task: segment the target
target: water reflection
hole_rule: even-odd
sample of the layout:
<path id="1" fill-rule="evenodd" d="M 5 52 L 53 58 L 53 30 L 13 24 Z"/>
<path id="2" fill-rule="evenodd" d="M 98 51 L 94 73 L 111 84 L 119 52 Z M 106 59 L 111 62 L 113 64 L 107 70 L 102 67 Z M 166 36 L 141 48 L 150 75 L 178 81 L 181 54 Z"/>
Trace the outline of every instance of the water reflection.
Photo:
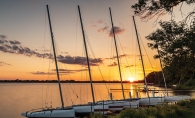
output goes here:
<path id="1" fill-rule="evenodd" d="M 53 108 L 62 106 L 61 105 L 60 96 L 59 91 L 58 84 L 54 83 L 0 83 L 0 96 L 1 94 L 0 101 L 0 118 L 22 118 L 21 113 L 31 109 L 42 108 L 46 106 L 48 106 L 48 107 L 52 105 Z M 62 83 L 62 92 L 65 106 L 70 106 L 73 104 L 82 104 L 90 102 L 92 102 L 92 98 L 90 84 L 88 83 Z M 109 94 L 107 93 L 112 92 L 113 96 L 113 99 L 123 99 L 123 97 L 120 83 L 111 83 L 107 84 L 101 83 L 95 83 L 94 86 L 95 99 L 96 101 L 101 100 L 105 100 L 110 99 Z M 136 92 L 137 92 L 139 88 L 144 87 L 144 84 L 137 84 L 124 83 L 125 94 L 125 98 L 129 98 L 129 92 L 131 92 L 132 98 L 136 98 Z M 190 98 L 195 98 L 195 92 L 179 92 L 175 91 L 173 92 L 169 92 L 170 97 L 171 96 L 176 95 L 189 95 L 192 97 Z M 149 89 L 161 90 L 165 90 L 165 88 L 163 87 L 159 87 L 149 86 Z M 164 96 L 165 92 L 160 91 L 157 93 L 155 93 L 155 96 Z M 139 92 L 140 97 L 147 97 L 147 96 L 146 92 Z M 152 96 L 152 92 L 149 92 L 149 95 Z M 109 86 L 109 89 L 106 88 L 106 85 Z M 110 90 L 112 89 L 121 89 L 119 90 Z M 168 90 L 173 90 L 169 88 Z"/>

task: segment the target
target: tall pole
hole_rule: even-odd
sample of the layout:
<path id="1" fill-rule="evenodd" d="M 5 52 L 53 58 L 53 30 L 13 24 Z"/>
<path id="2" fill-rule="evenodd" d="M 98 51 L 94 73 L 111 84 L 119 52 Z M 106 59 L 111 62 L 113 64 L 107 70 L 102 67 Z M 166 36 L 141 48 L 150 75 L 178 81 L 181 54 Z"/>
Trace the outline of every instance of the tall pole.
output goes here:
<path id="1" fill-rule="evenodd" d="M 168 97 L 168 94 L 166 82 L 164 73 L 161 60 L 159 53 L 159 50 L 157 45 L 157 48 L 157 49 L 159 57 L 161 68 L 163 77 L 166 90 L 167 95 Z M 157 44 L 157 42 L 155 43 Z"/>
<path id="2" fill-rule="evenodd" d="M 87 61 L 89 74 L 91 86 L 92 96 L 93 100 L 93 104 L 95 104 L 95 101 L 93 89 L 92 81 L 90 68 L 88 55 L 86 43 L 85 38 L 85 33 L 84 32 L 82 20 L 80 11 L 80 7 L 78 5 L 78 9 L 80 18 L 81 26 L 83 37 L 84 44 L 86 53 Z"/>
<path id="3" fill-rule="evenodd" d="M 122 90 L 123 95 L 123 99 L 125 99 L 125 97 L 123 87 L 122 78 L 120 66 L 118 54 L 117 46 L 115 36 L 113 23 L 111 11 L 111 8 L 109 6 L 111 20 L 112 28 L 114 39 L 116 50 L 117 57 L 119 70 L 120 77 Z"/>
<path id="4" fill-rule="evenodd" d="M 141 57 L 142 64 L 144 76 L 146 87 L 148 98 L 149 96 L 147 84 L 145 73 L 145 71 L 143 61 L 142 54 L 140 46 L 139 39 L 137 31 L 135 22 L 134 17 L 133 15 L 133 19 L 136 33 L 137 39 L 138 44 Z"/>
<path id="5" fill-rule="evenodd" d="M 55 50 L 54 42 L 53 38 L 53 34 L 51 24 L 50 16 L 49 12 L 49 8 L 48 5 L 46 5 L 47 9 L 48 16 L 50 29 L 51 36 L 53 48 L 54 55 L 56 68 L 58 81 L 59 85 L 60 94 L 61 98 L 62 108 L 64 108 L 64 104 L 61 90 L 60 80 L 59 75 L 57 62 Z"/>

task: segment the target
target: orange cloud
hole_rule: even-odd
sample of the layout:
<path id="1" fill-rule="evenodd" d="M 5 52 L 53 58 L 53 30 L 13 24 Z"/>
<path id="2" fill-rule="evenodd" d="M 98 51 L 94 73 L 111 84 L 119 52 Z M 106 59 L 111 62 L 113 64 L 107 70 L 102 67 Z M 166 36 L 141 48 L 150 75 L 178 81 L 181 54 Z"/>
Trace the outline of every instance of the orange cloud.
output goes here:
<path id="1" fill-rule="evenodd" d="M 103 23 L 103 20 L 99 20 L 99 21 L 96 22 L 98 23 Z"/>
<path id="2" fill-rule="evenodd" d="M 89 27 L 97 27 L 97 25 L 92 25 Z"/>
<path id="3" fill-rule="evenodd" d="M 114 33 L 116 34 L 120 34 L 124 32 L 125 31 L 124 27 L 122 30 L 120 27 L 114 27 Z M 109 35 L 109 37 L 113 37 L 113 28 L 111 28 Z"/>

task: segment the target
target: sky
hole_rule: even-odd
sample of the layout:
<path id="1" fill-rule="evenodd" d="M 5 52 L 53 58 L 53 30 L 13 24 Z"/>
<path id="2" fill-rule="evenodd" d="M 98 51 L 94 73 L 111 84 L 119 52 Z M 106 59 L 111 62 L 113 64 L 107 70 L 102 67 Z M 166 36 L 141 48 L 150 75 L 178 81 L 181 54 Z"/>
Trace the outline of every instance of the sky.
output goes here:
<path id="1" fill-rule="evenodd" d="M 135 78 L 135 80 L 143 80 L 143 74 L 139 51 L 132 17 L 134 14 L 130 6 L 137 2 L 134 0 L 65 0 L 5 0 L 0 0 L 0 71 L 0 80 L 14 80 L 18 79 L 23 80 L 57 80 L 51 40 L 51 36 L 49 26 L 46 6 L 48 3 L 49 7 L 52 28 L 57 52 L 57 57 L 61 80 L 66 80 L 89 81 L 86 59 L 80 22 L 77 5 L 80 6 L 82 18 L 87 44 L 89 55 L 92 74 L 92 80 L 97 81 L 105 80 L 108 81 L 120 81 L 114 41 L 111 31 L 111 27 L 112 27 L 110 18 L 109 7 L 111 7 L 113 23 L 115 28 L 117 44 L 120 60 L 121 71 L 123 80 L 127 80 L 131 77 Z M 153 56 L 158 52 L 155 50 L 151 50 L 146 44 L 150 42 L 145 37 L 156 30 L 159 26 L 158 24 L 154 25 L 156 18 L 144 22 L 137 16 L 134 17 L 141 42 L 146 75 L 147 74 L 153 71 L 159 71 L 161 70 L 158 58 L 153 60 Z M 181 16 L 180 5 L 174 8 L 174 19 L 179 22 L 183 17 Z M 187 15 L 193 6 L 190 6 L 183 4 L 182 9 L 184 16 Z M 166 21 L 170 20 L 171 16 L 168 14 L 159 18 L 159 20 Z"/>

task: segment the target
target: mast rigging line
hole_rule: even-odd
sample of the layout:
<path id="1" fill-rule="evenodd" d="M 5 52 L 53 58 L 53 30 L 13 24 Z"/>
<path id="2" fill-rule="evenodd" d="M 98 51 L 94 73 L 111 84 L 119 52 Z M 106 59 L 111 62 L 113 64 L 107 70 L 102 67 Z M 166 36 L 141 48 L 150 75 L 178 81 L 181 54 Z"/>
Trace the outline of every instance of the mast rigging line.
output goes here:
<path id="1" fill-rule="evenodd" d="M 78 9 L 80 18 L 81 27 L 83 36 L 83 42 L 84 40 L 86 54 L 88 67 L 90 80 L 91 82 L 91 89 L 93 101 L 93 104 L 95 104 L 95 100 L 94 95 L 92 82 L 90 68 L 89 61 L 87 49 L 85 38 L 85 34 L 83 28 L 82 20 L 80 11 L 80 7 L 78 5 Z"/>
<path id="2" fill-rule="evenodd" d="M 85 28 L 84 28 L 86 39 L 91 51 L 94 58 L 97 59 L 94 53 L 91 45 L 88 37 L 86 32 Z M 100 68 L 98 64 L 98 69 L 100 73 L 102 78 L 104 79 L 102 80 L 105 80 L 102 73 Z M 107 87 L 106 83 L 105 83 L 107 91 L 109 92 L 109 88 Z M 98 90 L 99 90 L 99 89 L 98 88 Z M 100 94 L 100 96 L 101 96 L 101 95 Z"/>
<path id="3" fill-rule="evenodd" d="M 145 75 L 145 71 L 143 61 L 142 54 L 140 46 L 139 39 L 137 32 L 136 26 L 134 18 L 134 15 L 133 18 L 135 29 L 136 34 L 137 38 L 137 40 L 139 48 L 141 58 L 143 70 L 144 76 L 146 87 L 148 98 L 149 96 L 148 90 L 147 83 Z"/>
<path id="4" fill-rule="evenodd" d="M 48 5 L 46 5 L 48 14 L 48 17 L 50 29 L 51 36 L 53 47 L 54 55 L 56 68 L 58 80 L 60 93 L 61 98 L 62 108 L 64 108 L 64 104 L 61 90 L 60 80 L 59 76 L 58 69 L 57 61 L 55 53 L 55 49 L 53 37 L 53 31 L 52 30 L 50 17 Z"/>
<path id="5" fill-rule="evenodd" d="M 123 49 L 122 46 L 122 45 L 119 39 L 118 35 L 117 34 L 117 39 L 120 45 L 123 52 L 123 54 L 125 54 Z M 125 57 L 126 61 L 128 66 L 129 66 L 129 64 L 127 60 L 126 55 Z M 132 76 L 133 76 L 132 72 L 129 67 L 129 71 L 131 72 Z"/>
<path id="6" fill-rule="evenodd" d="M 143 47 L 148 59 L 153 70 L 154 72 L 154 69 L 149 57 L 144 45 L 141 37 L 138 31 L 138 34 L 139 36 Z"/>
<path id="7" fill-rule="evenodd" d="M 119 60 L 117 47 L 116 42 L 115 36 L 114 27 L 112 19 L 111 9 L 109 6 L 110 16 L 111 20 L 112 28 L 114 39 L 116 51 L 118 63 L 119 71 L 121 82 L 122 91 L 123 95 L 123 99 L 125 99 L 124 91 L 123 88 L 122 77 L 121 73 L 120 64 Z"/>

